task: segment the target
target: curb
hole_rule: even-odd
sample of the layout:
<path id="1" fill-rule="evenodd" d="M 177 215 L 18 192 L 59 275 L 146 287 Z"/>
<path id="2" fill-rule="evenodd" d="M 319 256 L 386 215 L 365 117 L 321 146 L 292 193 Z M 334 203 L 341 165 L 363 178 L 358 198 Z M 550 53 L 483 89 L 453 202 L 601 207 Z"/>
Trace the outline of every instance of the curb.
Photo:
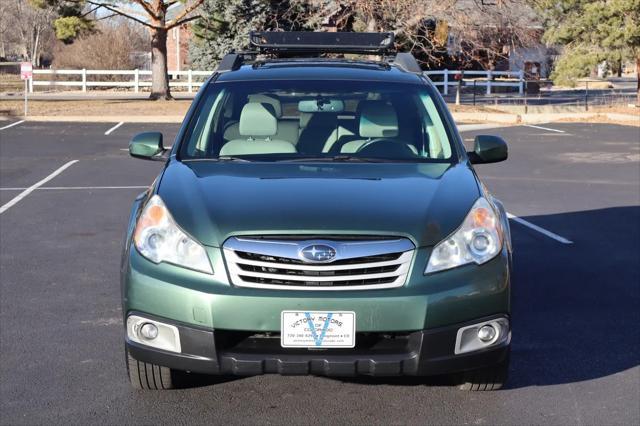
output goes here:
<path id="1" fill-rule="evenodd" d="M 567 122 L 573 120 L 579 121 L 588 120 L 600 120 L 604 119 L 617 122 L 633 125 L 640 126 L 640 116 L 628 114 L 616 113 L 600 113 L 596 112 L 592 113 L 587 112 L 577 113 L 542 113 L 520 114 L 492 113 L 476 113 L 454 112 L 452 114 L 456 122 L 482 122 L 508 124 L 530 124 L 547 123 L 559 121 Z"/>

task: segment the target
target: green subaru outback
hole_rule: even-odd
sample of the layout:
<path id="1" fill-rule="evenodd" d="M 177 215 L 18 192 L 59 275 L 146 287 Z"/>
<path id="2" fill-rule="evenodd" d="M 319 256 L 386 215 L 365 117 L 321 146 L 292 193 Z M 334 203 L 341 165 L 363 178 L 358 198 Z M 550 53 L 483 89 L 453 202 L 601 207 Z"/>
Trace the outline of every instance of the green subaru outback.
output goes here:
<path id="1" fill-rule="evenodd" d="M 463 389 L 486 390 L 501 388 L 507 377 L 511 337 L 510 307 L 511 243 L 506 211 L 480 181 L 471 164 L 498 162 L 507 158 L 506 143 L 496 136 L 476 136 L 473 152 L 466 152 L 453 120 L 440 95 L 409 53 L 391 54 L 393 35 L 384 33 L 251 33 L 252 51 L 227 55 L 198 93 L 170 150 L 165 150 L 160 132 L 137 135 L 129 144 L 131 156 L 165 162 L 164 168 L 149 190 L 137 197 L 131 210 L 121 271 L 127 369 L 133 387 L 147 389 L 170 389 L 185 372 L 216 375 L 305 374 L 333 376 L 448 375 Z"/>

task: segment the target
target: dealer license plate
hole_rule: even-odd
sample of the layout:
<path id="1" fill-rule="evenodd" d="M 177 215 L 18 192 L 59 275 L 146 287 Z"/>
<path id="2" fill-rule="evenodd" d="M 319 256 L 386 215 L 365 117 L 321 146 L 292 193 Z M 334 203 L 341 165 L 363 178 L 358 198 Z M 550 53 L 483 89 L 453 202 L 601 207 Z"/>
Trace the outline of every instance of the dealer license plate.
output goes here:
<path id="1" fill-rule="evenodd" d="M 320 311 L 281 311 L 281 346 L 293 348 L 353 348 L 355 344 L 355 312 L 347 311 L 336 311 L 332 312 Z"/>

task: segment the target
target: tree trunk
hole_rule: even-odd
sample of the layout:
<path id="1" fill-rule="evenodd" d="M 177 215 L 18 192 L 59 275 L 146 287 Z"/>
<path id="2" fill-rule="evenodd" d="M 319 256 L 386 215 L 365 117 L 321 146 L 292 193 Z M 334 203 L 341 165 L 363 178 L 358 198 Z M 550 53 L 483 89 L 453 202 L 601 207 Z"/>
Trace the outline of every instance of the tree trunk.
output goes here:
<path id="1" fill-rule="evenodd" d="M 150 99 L 159 100 L 159 99 L 168 100 L 173 99 L 170 93 L 168 73 L 167 62 L 167 39 L 168 31 L 163 28 L 152 28 L 151 33 L 152 61 L 152 85 Z"/>
<path id="2" fill-rule="evenodd" d="M 39 53 L 40 31 L 39 27 L 36 30 L 34 44 L 33 43 L 32 59 L 31 61 L 34 66 L 38 67 L 40 66 Z"/>

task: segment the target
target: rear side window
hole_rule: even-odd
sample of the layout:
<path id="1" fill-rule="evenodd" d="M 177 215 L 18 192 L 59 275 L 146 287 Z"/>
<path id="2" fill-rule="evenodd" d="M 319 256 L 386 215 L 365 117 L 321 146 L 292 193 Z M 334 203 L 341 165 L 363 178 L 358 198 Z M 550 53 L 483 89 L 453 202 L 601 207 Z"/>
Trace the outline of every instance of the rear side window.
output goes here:
<path id="1" fill-rule="evenodd" d="M 248 160 L 279 161 L 290 159 L 350 157 L 384 161 L 449 162 L 455 154 L 455 148 L 450 138 L 445 116 L 441 114 L 432 89 L 420 84 L 350 81 L 285 81 L 246 81 L 215 83 L 210 85 L 194 115 L 180 147 L 181 158 L 186 159 L 240 157 Z"/>

